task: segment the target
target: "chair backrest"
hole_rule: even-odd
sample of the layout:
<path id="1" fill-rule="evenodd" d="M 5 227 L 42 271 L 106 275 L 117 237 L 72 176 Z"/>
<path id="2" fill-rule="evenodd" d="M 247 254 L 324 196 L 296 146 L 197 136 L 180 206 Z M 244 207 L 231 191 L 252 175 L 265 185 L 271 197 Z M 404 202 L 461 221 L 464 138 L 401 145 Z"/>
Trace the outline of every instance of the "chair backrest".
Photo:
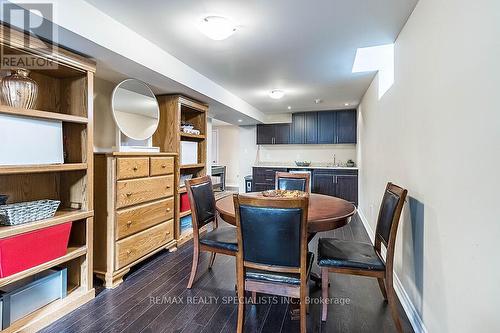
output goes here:
<path id="1" fill-rule="evenodd" d="M 282 190 L 297 190 L 306 192 L 310 192 L 310 173 L 294 173 L 280 172 L 276 172 L 275 181 L 275 188 Z"/>
<path id="2" fill-rule="evenodd" d="M 238 242 L 239 249 L 238 258 L 241 268 L 247 267 L 275 272 L 302 273 L 301 269 L 306 268 L 307 246 L 307 232 L 308 194 L 301 198 L 270 198 L 241 195 L 233 195 L 235 208 Z"/>
<path id="3" fill-rule="evenodd" d="M 210 176 L 205 176 L 185 181 L 188 196 L 191 208 L 193 231 L 195 237 L 197 236 L 200 228 L 211 222 L 215 222 L 217 226 L 215 199 L 212 182 Z"/>
<path id="4" fill-rule="evenodd" d="M 379 212 L 377 223 L 375 239 L 375 248 L 380 254 L 380 245 L 381 243 L 385 245 L 387 249 L 387 260 L 391 260 L 394 253 L 395 241 L 399 222 L 402 210 L 407 194 L 407 190 L 400 187 L 389 182 L 386 187 Z"/>

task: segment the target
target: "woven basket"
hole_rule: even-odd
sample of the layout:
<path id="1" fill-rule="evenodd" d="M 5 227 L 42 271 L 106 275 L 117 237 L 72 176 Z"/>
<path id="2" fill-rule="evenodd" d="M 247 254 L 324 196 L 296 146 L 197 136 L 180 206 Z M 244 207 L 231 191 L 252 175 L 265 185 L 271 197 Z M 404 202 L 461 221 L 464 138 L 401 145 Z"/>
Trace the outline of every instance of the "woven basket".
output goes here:
<path id="1" fill-rule="evenodd" d="M 0 224 L 11 226 L 45 219 L 53 217 L 59 206 L 60 201 L 54 200 L 37 200 L 39 201 L 24 202 L 0 206 Z"/>

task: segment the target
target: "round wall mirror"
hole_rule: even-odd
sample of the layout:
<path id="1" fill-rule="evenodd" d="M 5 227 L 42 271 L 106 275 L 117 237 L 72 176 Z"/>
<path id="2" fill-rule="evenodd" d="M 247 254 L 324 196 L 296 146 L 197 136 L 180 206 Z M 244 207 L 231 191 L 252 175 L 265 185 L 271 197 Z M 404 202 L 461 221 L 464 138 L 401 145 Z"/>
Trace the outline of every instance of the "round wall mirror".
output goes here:
<path id="1" fill-rule="evenodd" d="M 135 140 L 147 140 L 152 136 L 158 127 L 159 119 L 159 108 L 157 100 L 154 94 L 147 84 L 135 79 L 127 79 L 118 84 L 113 91 L 112 100 L 112 108 L 114 120 L 122 133 Z"/>

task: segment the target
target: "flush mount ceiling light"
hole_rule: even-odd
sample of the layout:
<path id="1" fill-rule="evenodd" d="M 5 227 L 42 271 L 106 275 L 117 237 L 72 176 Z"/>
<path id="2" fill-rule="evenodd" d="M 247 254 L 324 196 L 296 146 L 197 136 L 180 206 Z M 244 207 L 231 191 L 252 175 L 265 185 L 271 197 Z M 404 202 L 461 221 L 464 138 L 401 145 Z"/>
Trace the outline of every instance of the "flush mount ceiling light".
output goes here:
<path id="1" fill-rule="evenodd" d="M 214 40 L 222 40 L 226 39 L 232 35 L 236 30 L 236 26 L 230 19 L 220 16 L 207 16 L 201 19 L 198 25 L 198 29 L 205 35 L 210 38 Z"/>
<path id="2" fill-rule="evenodd" d="M 278 89 L 274 89 L 269 93 L 269 97 L 273 98 L 274 99 L 282 99 L 280 98 L 284 97 L 285 93 L 283 90 Z"/>

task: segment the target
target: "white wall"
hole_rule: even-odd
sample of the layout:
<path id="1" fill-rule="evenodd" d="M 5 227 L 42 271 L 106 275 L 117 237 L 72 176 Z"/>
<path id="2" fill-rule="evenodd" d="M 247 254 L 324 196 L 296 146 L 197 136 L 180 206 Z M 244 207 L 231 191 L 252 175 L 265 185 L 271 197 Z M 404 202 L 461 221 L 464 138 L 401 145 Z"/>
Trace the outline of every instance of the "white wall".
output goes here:
<path id="1" fill-rule="evenodd" d="M 213 126 L 213 130 L 218 131 L 218 158 L 219 156 L 218 164 L 221 165 L 226 166 L 226 186 L 230 186 L 235 187 L 239 186 L 239 180 L 240 176 L 239 171 L 240 154 L 239 139 L 239 130 L 238 126 L 230 125 L 226 125 L 224 126 Z"/>
<path id="2" fill-rule="evenodd" d="M 111 150 L 114 145 L 115 147 L 116 126 L 112 116 L 111 101 L 112 92 L 116 84 L 99 78 L 95 78 L 94 83 L 94 151 Z"/>
<path id="3" fill-rule="evenodd" d="M 395 54 L 395 84 L 379 101 L 377 94 L 377 79 L 372 84 L 361 102 L 358 126 L 361 139 L 359 151 L 362 167 L 360 171 L 360 208 L 372 229 L 375 230 L 376 216 L 386 182 L 392 181 L 408 189 L 410 198 L 407 202 L 399 232 L 396 254 L 396 273 L 429 332 L 500 332 L 500 317 L 497 312 L 500 305 L 500 267 L 498 260 L 500 245 L 499 171 L 500 164 L 500 0 L 469 1 L 421 0 L 396 41 Z"/>

